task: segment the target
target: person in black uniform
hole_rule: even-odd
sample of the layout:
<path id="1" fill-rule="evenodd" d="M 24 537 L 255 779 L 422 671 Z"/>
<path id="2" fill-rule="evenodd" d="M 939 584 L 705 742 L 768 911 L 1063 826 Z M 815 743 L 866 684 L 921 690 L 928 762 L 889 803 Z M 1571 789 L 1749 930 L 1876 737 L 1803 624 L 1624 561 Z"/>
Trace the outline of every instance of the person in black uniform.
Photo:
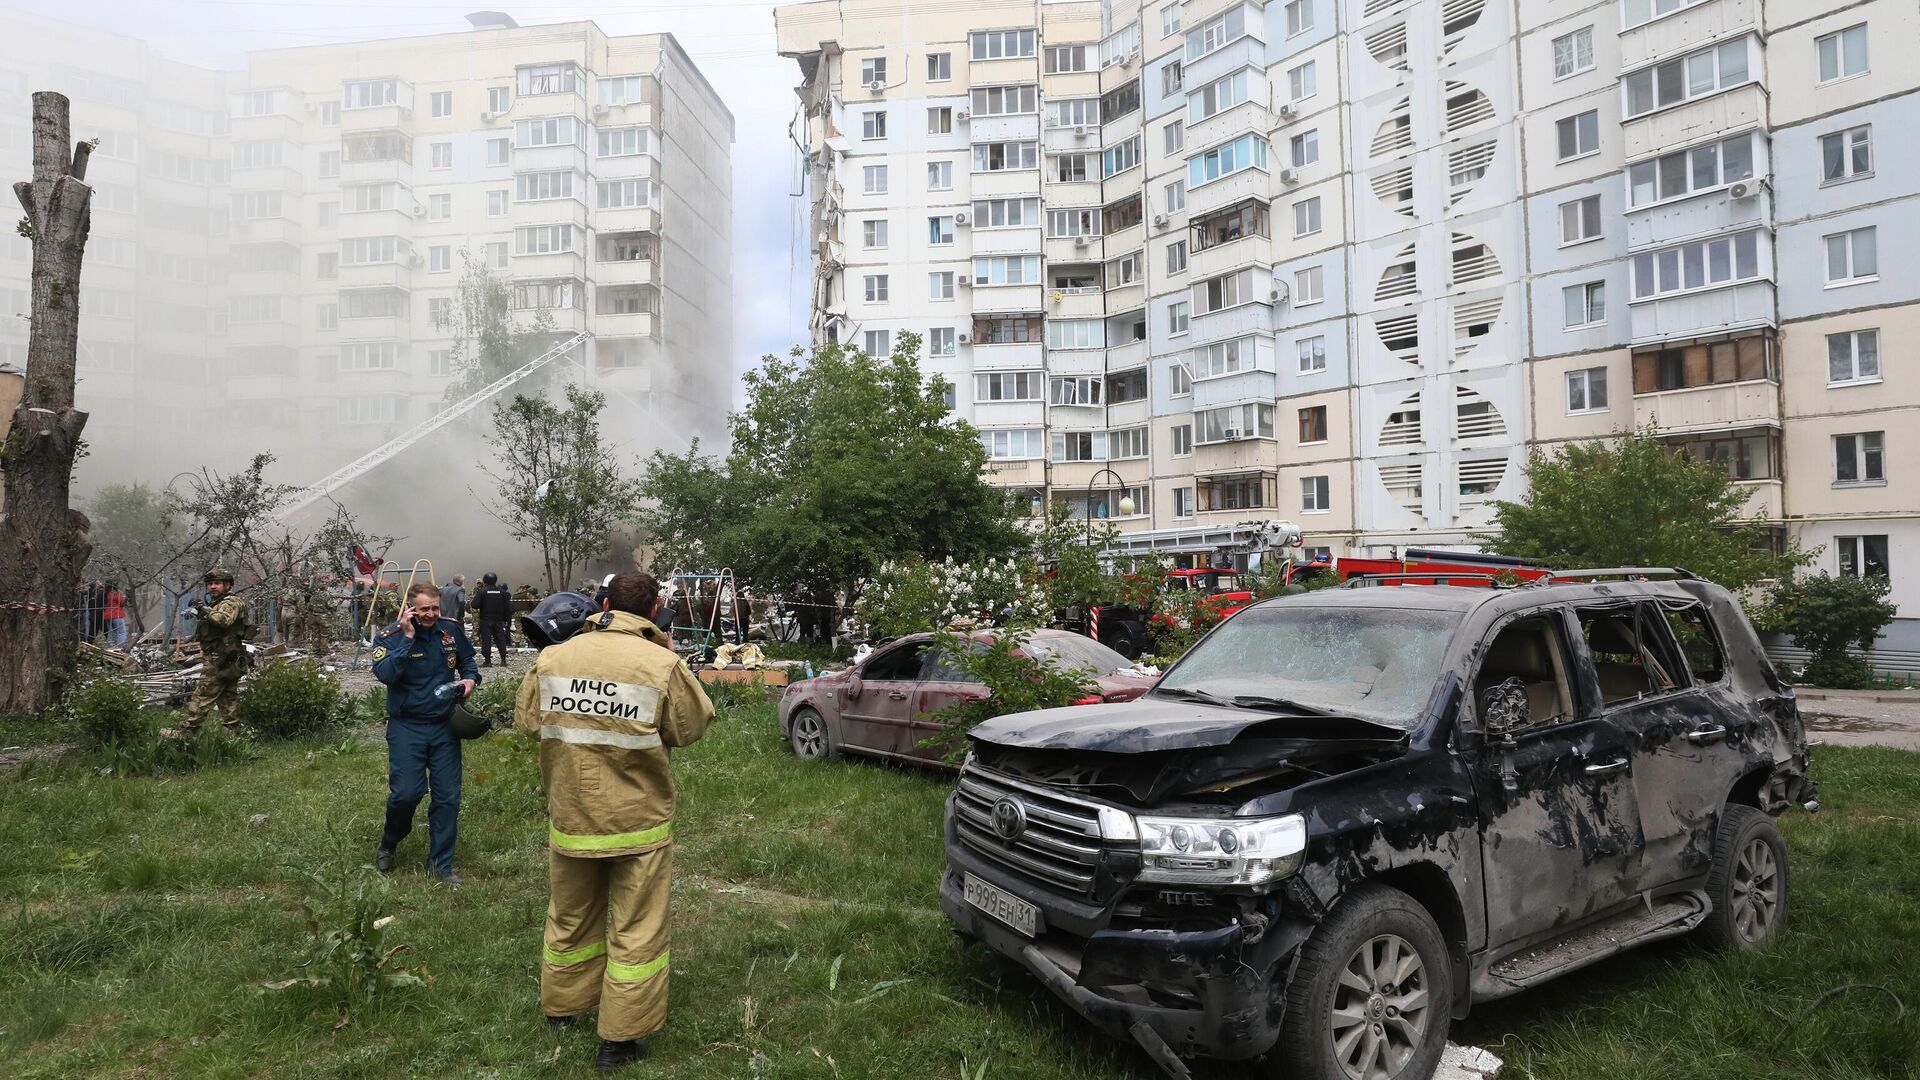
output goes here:
<path id="1" fill-rule="evenodd" d="M 379 632 L 371 657 L 373 674 L 387 687 L 389 791 L 383 834 L 376 851 L 376 869 L 391 871 L 396 847 L 410 831 L 416 807 L 431 786 L 429 871 L 448 885 L 462 882 L 452 868 L 462 779 L 461 744 L 447 723 L 457 703 L 472 693 L 480 680 L 471 644 L 461 623 L 441 617 L 439 589 L 423 581 L 410 587 L 400 620 Z"/>
<path id="2" fill-rule="evenodd" d="M 482 667 L 491 666 L 491 656 L 496 647 L 503 666 L 507 663 L 512 615 L 512 595 L 507 586 L 498 582 L 497 574 L 488 571 L 482 577 L 483 587 L 474 594 L 473 603 L 477 618 Z"/>

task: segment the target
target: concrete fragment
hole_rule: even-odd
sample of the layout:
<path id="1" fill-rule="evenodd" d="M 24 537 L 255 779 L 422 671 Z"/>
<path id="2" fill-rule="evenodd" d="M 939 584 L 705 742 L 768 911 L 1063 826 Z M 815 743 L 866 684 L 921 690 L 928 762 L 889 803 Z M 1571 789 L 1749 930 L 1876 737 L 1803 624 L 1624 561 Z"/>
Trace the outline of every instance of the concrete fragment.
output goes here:
<path id="1" fill-rule="evenodd" d="M 1434 1075 L 1434 1080 L 1494 1080 L 1504 1064 L 1501 1059 L 1487 1050 L 1449 1043 L 1444 1052 Z"/>

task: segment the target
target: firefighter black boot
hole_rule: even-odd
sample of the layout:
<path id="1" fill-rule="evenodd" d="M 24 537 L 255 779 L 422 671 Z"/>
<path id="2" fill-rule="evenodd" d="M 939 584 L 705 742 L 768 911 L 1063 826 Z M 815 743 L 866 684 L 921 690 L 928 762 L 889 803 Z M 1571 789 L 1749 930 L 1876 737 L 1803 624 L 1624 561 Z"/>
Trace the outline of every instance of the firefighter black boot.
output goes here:
<path id="1" fill-rule="evenodd" d="M 612 1041 L 603 1039 L 600 1044 L 594 1065 L 598 1071 L 607 1072 L 615 1071 L 646 1058 L 650 1049 L 647 1040 L 643 1039 Z"/>

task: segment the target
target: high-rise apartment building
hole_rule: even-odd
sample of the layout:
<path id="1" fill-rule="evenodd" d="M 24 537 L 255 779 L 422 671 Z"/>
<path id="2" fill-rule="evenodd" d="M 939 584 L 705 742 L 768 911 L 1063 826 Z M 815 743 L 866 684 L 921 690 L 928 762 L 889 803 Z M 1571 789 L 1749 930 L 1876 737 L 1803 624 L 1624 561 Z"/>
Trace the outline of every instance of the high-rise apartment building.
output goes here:
<path id="1" fill-rule="evenodd" d="M 1914 13 L 1881 0 L 1836 10 L 1791 0 L 1269 0 L 986 0 L 962 7 L 886 0 L 822 0 L 778 8 L 779 50 L 800 63 L 807 140 L 816 335 L 881 352 L 905 331 L 922 335 L 926 366 L 955 383 L 955 410 L 982 430 L 996 480 L 1133 530 L 1281 516 L 1302 524 L 1310 547 L 1378 555 L 1407 544 L 1465 544 L 1490 522 L 1489 502 L 1520 495 L 1529 451 L 1646 428 L 1725 467 L 1754 492 L 1749 510 L 1821 552 L 1827 570 L 1892 573 L 1896 600 L 1920 616 L 1920 476 L 1900 474 L 1915 452 L 1897 417 L 1920 409 L 1920 385 L 1881 365 L 1920 289 L 1878 274 L 1879 256 L 1920 226 L 1920 182 L 1896 139 L 1872 137 L 1920 114 L 1919 76 L 1891 59 L 1916 30 Z M 1889 645 L 1920 647 L 1920 622 L 1901 623 Z"/>
<path id="2" fill-rule="evenodd" d="M 450 383 L 458 285 L 469 259 L 511 286 L 513 317 L 525 324 L 542 311 L 558 333 L 588 332 L 580 378 L 619 400 L 675 416 L 674 440 L 717 429 L 731 400 L 731 114 L 670 34 L 610 37 L 589 21 L 520 28 L 504 16 L 477 14 L 469 32 L 253 52 L 243 72 L 202 72 L 164 63 L 137 45 L 48 23 L 46 34 L 11 35 L 0 51 L 0 159 L 24 175 L 27 89 L 61 89 L 75 100 L 75 136 L 103 135 L 95 160 L 94 234 L 85 260 L 92 301 L 84 296 L 81 405 L 93 411 L 94 452 L 142 478 L 142 463 L 182 460 L 154 440 L 191 445 L 195 460 L 228 463 L 265 448 L 280 454 L 287 479 L 311 480 L 439 411 Z M 0 239 L 0 290 L 27 273 L 25 241 Z M 0 362 L 24 347 L 24 329 L 0 332 Z M 122 63 L 97 51 L 103 39 L 128 54 Z"/>

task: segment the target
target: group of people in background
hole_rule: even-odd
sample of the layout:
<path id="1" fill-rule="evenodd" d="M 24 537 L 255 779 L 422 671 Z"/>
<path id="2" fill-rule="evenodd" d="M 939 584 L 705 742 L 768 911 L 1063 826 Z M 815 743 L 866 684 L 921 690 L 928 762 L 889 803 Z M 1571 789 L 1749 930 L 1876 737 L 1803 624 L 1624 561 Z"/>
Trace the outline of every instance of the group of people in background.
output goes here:
<path id="1" fill-rule="evenodd" d="M 127 598 L 116 582 L 97 579 L 77 590 L 75 612 L 78 631 L 84 640 L 98 641 L 110 647 L 124 646 L 128 641 L 127 620 Z"/>

